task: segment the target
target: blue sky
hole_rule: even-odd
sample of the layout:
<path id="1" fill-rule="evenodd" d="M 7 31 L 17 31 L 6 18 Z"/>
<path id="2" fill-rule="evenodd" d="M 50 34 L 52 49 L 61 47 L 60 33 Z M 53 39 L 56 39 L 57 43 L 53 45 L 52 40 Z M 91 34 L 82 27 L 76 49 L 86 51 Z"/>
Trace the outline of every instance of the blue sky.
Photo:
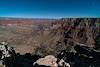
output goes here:
<path id="1" fill-rule="evenodd" d="M 27 18 L 25 17 L 30 18 L 55 18 L 70 17 L 100 17 L 100 0 L 0 0 L 0 17 L 23 17 Z"/>

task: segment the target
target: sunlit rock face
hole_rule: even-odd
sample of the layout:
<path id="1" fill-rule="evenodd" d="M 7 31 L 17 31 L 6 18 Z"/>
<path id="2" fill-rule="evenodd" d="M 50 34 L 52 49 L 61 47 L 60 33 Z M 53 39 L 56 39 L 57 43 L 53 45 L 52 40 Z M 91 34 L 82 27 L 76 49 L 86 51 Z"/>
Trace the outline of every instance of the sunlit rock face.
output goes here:
<path id="1" fill-rule="evenodd" d="M 46 66 L 49 67 L 47 66 L 54 67 L 60 67 L 58 66 L 63 67 L 70 67 L 70 64 L 66 62 L 62 59 L 57 63 L 57 57 L 56 59 L 53 55 L 50 55 L 46 56 L 43 58 L 38 59 L 34 64 L 33 62 L 33 65 L 37 65 L 37 64 L 41 66 L 42 65 Z"/>
<path id="2" fill-rule="evenodd" d="M 58 64 L 56 63 L 57 59 L 58 58 L 56 58 L 52 55 L 48 55 L 48 56 L 43 57 L 45 58 L 41 58 L 34 63 L 33 65 L 35 65 L 37 63 L 39 65 L 43 65 L 53 67 L 58 67 Z"/>

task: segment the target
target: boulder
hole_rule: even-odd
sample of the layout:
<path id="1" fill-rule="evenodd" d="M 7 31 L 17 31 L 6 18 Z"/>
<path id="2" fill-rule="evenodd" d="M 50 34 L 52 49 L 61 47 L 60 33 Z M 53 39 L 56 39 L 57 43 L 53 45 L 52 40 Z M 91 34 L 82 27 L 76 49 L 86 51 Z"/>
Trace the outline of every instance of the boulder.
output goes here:
<path id="1" fill-rule="evenodd" d="M 43 58 L 41 58 L 34 63 L 33 65 L 38 64 L 39 65 L 43 65 L 53 67 L 58 67 L 58 64 L 56 63 L 57 59 L 57 57 L 56 59 L 53 55 L 49 55 Z"/>

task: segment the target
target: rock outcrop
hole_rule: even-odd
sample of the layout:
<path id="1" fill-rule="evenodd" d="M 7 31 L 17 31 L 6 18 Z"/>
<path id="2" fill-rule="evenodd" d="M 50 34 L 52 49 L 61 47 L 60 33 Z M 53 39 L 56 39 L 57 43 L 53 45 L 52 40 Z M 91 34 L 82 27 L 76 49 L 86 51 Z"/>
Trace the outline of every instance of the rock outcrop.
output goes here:
<path id="1" fill-rule="evenodd" d="M 45 58 L 41 58 L 34 63 L 33 65 L 35 65 L 37 63 L 39 65 L 43 65 L 53 67 L 58 67 L 58 64 L 56 63 L 57 59 L 58 58 L 56 58 L 52 55 L 48 55 L 48 56 L 43 57 Z"/>

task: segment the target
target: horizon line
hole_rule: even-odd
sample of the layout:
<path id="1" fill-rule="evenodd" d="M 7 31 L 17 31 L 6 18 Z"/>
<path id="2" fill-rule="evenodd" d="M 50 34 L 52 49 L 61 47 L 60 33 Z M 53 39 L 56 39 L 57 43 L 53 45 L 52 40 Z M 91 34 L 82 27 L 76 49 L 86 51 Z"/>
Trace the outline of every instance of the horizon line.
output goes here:
<path id="1" fill-rule="evenodd" d="M 26 19 L 56 19 L 69 18 L 100 18 L 99 16 L 95 17 L 97 16 L 83 16 L 71 17 L 72 16 L 68 17 L 25 17 L 21 16 L 23 17 L 19 16 L 0 16 L 0 18 L 17 18 L 21 19 L 19 18 Z"/>

